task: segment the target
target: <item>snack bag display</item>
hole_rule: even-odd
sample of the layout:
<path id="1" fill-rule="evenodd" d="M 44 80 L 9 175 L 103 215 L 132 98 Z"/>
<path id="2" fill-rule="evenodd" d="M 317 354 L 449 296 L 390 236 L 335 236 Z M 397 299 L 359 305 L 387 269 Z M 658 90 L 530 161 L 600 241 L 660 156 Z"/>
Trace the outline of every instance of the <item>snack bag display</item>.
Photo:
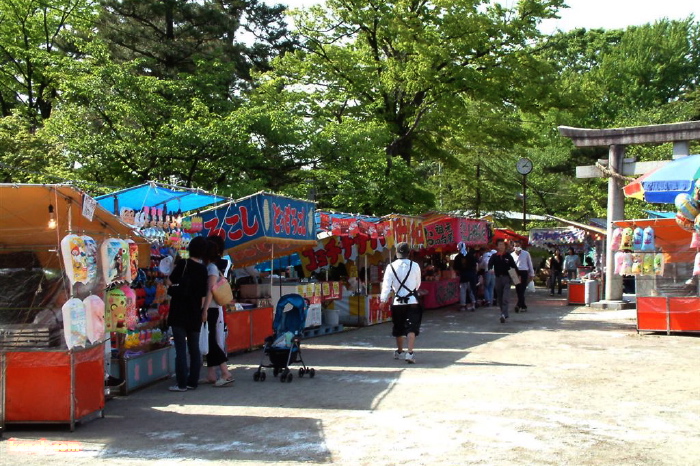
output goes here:
<path id="1" fill-rule="evenodd" d="M 88 263 L 85 242 L 81 236 L 69 234 L 62 239 L 60 245 L 65 268 L 67 276 L 70 282 L 71 286 L 78 282 L 83 283 L 87 283 L 88 279 Z"/>

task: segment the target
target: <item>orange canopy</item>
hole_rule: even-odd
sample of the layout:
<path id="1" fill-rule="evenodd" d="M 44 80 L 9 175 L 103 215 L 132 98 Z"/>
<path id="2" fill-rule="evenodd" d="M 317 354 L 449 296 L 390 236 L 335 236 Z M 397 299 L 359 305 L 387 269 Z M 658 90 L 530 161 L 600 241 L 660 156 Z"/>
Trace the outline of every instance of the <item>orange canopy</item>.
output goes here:
<path id="1" fill-rule="evenodd" d="M 86 194 L 78 188 L 68 185 L 0 184 L 0 254 L 21 251 L 34 251 L 44 267 L 57 266 L 60 253 L 59 248 L 61 239 L 69 233 L 91 236 L 98 243 L 109 237 L 116 237 L 132 239 L 139 245 L 139 267 L 148 266 L 150 255 L 150 244 L 128 225 L 96 203 L 92 221 L 82 215 L 82 210 Z M 51 230 L 48 226 L 49 218 L 49 206 L 52 206 L 56 222 L 56 228 Z"/>

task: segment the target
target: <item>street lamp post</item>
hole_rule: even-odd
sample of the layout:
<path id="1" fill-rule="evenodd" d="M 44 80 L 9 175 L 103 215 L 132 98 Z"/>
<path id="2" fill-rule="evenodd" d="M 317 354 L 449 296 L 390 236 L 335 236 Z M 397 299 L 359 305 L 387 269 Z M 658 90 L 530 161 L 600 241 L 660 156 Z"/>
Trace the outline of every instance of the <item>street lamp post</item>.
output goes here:
<path id="1" fill-rule="evenodd" d="M 522 176 L 522 185 L 523 207 L 523 218 L 522 225 L 523 231 L 526 231 L 527 224 L 526 215 L 527 204 L 526 203 L 526 179 L 527 175 L 531 172 L 533 168 L 533 164 L 531 160 L 527 158 L 520 158 L 516 164 L 516 169 Z"/>

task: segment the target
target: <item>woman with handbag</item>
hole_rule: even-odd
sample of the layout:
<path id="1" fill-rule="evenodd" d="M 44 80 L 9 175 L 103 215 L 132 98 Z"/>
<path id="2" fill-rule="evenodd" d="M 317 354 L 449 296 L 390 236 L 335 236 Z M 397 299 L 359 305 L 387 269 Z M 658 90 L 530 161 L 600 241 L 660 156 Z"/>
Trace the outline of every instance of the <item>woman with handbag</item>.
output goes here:
<path id="1" fill-rule="evenodd" d="M 168 289 L 168 293 L 171 297 L 168 324 L 171 328 L 175 347 L 176 385 L 169 387 L 170 391 L 182 392 L 197 389 L 202 362 L 199 344 L 199 338 L 202 324 L 206 319 L 204 300 L 207 294 L 207 272 L 203 261 L 207 248 L 207 241 L 200 237 L 194 237 L 188 247 L 190 259 L 179 260 L 169 278 L 171 284 Z M 189 364 L 186 358 L 189 350 Z"/>
<path id="2" fill-rule="evenodd" d="M 224 320 L 224 311 L 222 306 L 216 302 L 213 290 L 221 280 L 225 280 L 220 266 L 226 269 L 227 265 L 222 258 L 224 242 L 220 236 L 209 236 L 207 240 L 207 251 L 206 262 L 208 278 L 207 294 L 205 302 L 209 332 L 209 351 L 206 355 L 207 375 L 200 383 L 209 383 L 217 387 L 224 387 L 232 384 L 234 379 L 228 368 L 228 359 L 225 349 Z M 217 367 L 220 372 L 220 377 L 217 377 Z"/>

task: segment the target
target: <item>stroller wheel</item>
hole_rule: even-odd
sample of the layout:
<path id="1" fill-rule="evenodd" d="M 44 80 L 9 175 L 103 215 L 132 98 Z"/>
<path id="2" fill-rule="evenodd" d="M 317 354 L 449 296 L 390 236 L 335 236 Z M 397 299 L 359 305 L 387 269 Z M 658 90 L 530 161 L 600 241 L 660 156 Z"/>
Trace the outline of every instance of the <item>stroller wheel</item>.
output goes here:
<path id="1" fill-rule="evenodd" d="M 253 375 L 253 380 L 256 382 L 260 380 L 261 376 L 261 375 L 260 371 L 256 371 Z"/>
<path id="2" fill-rule="evenodd" d="M 260 381 L 265 381 L 266 379 L 266 374 L 265 372 L 261 372 L 260 377 Z"/>
<path id="3" fill-rule="evenodd" d="M 287 375 L 285 371 L 284 373 L 282 373 L 280 377 L 280 380 L 283 384 L 286 381 Z"/>
<path id="4" fill-rule="evenodd" d="M 312 378 L 315 376 L 315 369 L 312 368 L 308 370 L 309 374 L 309 377 Z"/>
<path id="5" fill-rule="evenodd" d="M 287 374 L 287 382 L 290 383 L 292 382 L 293 378 L 293 374 L 290 372 L 291 373 Z"/>
<path id="6" fill-rule="evenodd" d="M 300 378 L 304 376 L 305 372 L 304 368 L 300 368 L 298 373 Z"/>

